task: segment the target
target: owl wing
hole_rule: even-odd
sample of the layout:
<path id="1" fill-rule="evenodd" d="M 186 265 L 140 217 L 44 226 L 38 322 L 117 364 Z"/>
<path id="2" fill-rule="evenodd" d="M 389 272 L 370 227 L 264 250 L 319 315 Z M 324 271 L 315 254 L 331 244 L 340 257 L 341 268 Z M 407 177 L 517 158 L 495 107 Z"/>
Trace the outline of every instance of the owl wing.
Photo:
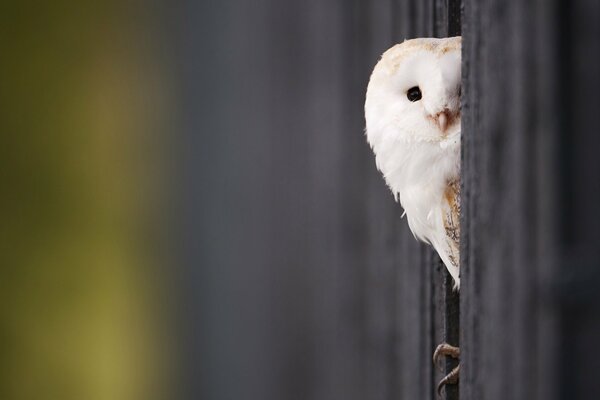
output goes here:
<path id="1" fill-rule="evenodd" d="M 449 183 L 444 193 L 444 197 L 442 207 L 442 219 L 445 232 L 444 244 L 442 250 L 445 254 L 442 258 L 448 269 L 450 271 L 458 287 L 458 273 L 460 262 L 459 250 L 460 246 L 460 182 L 456 180 Z"/>

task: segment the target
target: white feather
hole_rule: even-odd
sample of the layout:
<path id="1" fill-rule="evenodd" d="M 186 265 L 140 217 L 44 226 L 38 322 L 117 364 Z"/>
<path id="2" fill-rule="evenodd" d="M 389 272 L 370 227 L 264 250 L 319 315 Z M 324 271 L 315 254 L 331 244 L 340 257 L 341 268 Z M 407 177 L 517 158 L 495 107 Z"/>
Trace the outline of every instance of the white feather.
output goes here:
<path id="1" fill-rule="evenodd" d="M 401 203 L 410 228 L 416 238 L 431 244 L 439 254 L 458 286 L 459 274 L 457 260 L 453 263 L 444 225 L 444 194 L 449 182 L 459 179 L 460 169 L 460 38 L 443 39 L 414 39 L 395 46 L 384 54 L 372 73 L 367 92 L 365 107 L 366 137 L 376 156 L 376 166 L 382 173 L 396 200 Z M 441 111 L 453 116 L 452 123 L 443 131 L 436 123 L 436 117 Z M 423 97 L 418 101 L 412 102 L 407 99 L 407 90 L 417 85 L 420 89 Z"/>

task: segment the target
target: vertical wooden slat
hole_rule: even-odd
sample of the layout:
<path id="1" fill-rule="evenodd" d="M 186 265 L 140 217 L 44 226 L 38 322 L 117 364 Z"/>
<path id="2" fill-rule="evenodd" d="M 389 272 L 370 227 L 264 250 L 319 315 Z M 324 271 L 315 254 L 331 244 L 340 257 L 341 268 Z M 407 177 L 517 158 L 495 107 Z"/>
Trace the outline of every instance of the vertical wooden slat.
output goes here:
<path id="1" fill-rule="evenodd" d="M 598 352 L 594 342 L 600 333 L 598 298 L 598 245 L 600 218 L 596 205 L 600 202 L 598 157 L 594 156 L 598 141 L 594 110 L 598 110 L 598 24 L 600 16 L 596 2 L 581 1 L 519 2 L 465 1 L 463 68 L 463 228 L 461 308 L 462 356 L 461 399 L 569 399 L 592 398 L 598 390 Z"/>
<path id="2" fill-rule="evenodd" d="M 518 17 L 524 10 L 515 2 L 494 3 L 493 2 L 465 2 L 464 47 L 464 98 L 463 117 L 464 191 L 463 226 L 464 238 L 462 274 L 462 364 L 461 399 L 530 398 L 523 380 L 532 379 L 525 367 L 533 354 L 523 330 L 532 329 L 532 299 L 535 295 L 530 266 L 534 229 L 527 216 L 529 178 L 523 172 L 532 148 L 532 133 L 529 129 L 529 115 L 525 111 L 528 104 L 526 96 L 533 88 L 532 80 L 527 79 L 530 54 L 522 53 L 521 42 L 527 46 L 531 39 L 530 26 Z"/>
<path id="3" fill-rule="evenodd" d="M 462 57 L 462 91 L 461 108 L 462 112 L 461 163 L 461 268 L 460 266 L 462 284 L 461 291 L 461 315 L 462 319 L 461 336 L 461 360 L 460 393 L 463 400 L 481 399 L 481 381 L 477 373 L 480 361 L 477 357 L 480 344 L 479 332 L 480 292 L 480 284 L 479 271 L 474 268 L 477 254 L 475 223 L 471 222 L 475 220 L 476 203 L 479 198 L 479 176 L 474 172 L 479 168 L 476 164 L 479 154 L 478 149 L 482 140 L 482 135 L 476 133 L 480 130 L 478 99 L 481 89 L 479 80 L 473 79 L 475 66 L 480 62 L 481 54 L 479 34 L 481 27 L 479 2 L 465 0 L 465 12 L 463 16 Z"/>

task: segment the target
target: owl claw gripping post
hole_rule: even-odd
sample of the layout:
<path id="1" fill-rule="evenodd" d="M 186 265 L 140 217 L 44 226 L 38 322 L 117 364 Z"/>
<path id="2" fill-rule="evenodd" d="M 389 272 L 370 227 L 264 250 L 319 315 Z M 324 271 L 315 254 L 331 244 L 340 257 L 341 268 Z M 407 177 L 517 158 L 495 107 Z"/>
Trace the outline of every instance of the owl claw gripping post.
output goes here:
<path id="1" fill-rule="evenodd" d="M 373 70 L 368 87 L 365 104 L 366 136 L 375 154 L 377 167 L 382 173 L 395 198 L 403 207 L 410 228 L 415 237 L 432 245 L 439 255 L 455 282 L 455 288 L 459 289 L 460 191 L 460 151 L 461 37 L 439 39 L 431 38 L 412 39 L 396 45 L 385 52 Z M 454 383 L 458 375 L 458 367 L 439 384 Z M 442 355 L 456 355 L 441 350 L 435 352 L 434 359 Z"/>

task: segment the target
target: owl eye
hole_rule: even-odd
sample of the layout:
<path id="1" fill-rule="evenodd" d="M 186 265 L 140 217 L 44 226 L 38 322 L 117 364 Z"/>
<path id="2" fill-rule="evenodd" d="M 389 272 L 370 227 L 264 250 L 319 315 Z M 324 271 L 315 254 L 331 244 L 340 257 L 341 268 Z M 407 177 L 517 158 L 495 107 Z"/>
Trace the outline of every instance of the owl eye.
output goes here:
<path id="1" fill-rule="evenodd" d="M 417 86 L 410 88 L 407 92 L 407 97 L 409 101 L 414 102 L 415 102 L 421 99 L 422 98 L 422 94 L 419 87 Z"/>

